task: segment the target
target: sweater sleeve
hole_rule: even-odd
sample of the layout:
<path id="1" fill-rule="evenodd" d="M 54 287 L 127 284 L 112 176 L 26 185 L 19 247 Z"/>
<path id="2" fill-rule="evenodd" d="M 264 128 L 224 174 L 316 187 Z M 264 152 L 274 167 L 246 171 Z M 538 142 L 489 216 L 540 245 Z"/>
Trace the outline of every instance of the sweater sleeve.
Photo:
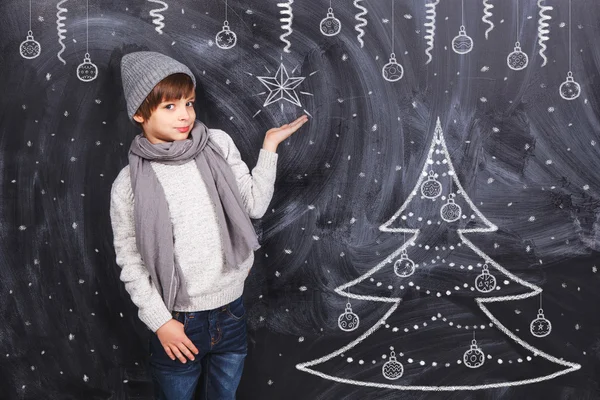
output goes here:
<path id="1" fill-rule="evenodd" d="M 133 196 L 129 179 L 128 169 L 124 169 L 112 185 L 111 196 L 110 215 L 114 238 L 114 244 L 116 255 L 116 262 L 121 269 L 120 279 L 125 285 L 126 290 L 130 295 L 133 302 L 138 308 L 138 315 L 140 319 L 151 331 L 155 332 L 164 324 L 169 321 L 172 317 L 156 287 L 151 280 L 149 273 L 136 246 L 135 227 L 133 212 Z"/>
<path id="2" fill-rule="evenodd" d="M 236 179 L 242 200 L 250 217 L 254 219 L 260 218 L 264 215 L 273 196 L 278 154 L 264 149 L 260 150 L 256 166 L 250 172 L 248 167 L 241 158 L 240 153 L 230 136 L 222 130 L 211 129 L 212 136 L 224 151 L 227 161 L 233 172 Z"/>

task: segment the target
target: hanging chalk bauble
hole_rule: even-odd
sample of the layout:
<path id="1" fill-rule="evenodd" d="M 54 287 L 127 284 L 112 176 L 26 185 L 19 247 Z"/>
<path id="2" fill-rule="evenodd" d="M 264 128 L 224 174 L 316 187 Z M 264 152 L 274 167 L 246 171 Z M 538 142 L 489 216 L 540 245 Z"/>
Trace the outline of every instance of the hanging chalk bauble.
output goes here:
<path id="1" fill-rule="evenodd" d="M 515 44 L 514 51 L 510 53 L 507 57 L 507 63 L 509 67 L 514 70 L 521 70 L 527 67 L 529 60 L 527 54 L 522 51 L 520 47 L 520 43 L 517 41 Z"/>
<path id="2" fill-rule="evenodd" d="M 454 202 L 455 193 L 450 193 L 448 196 L 448 202 L 441 207 L 440 212 L 442 219 L 447 222 L 452 222 L 456 221 L 461 218 L 462 212 L 461 207 Z"/>
<path id="3" fill-rule="evenodd" d="M 35 58 L 39 56 L 41 50 L 41 46 L 39 42 L 35 41 L 31 29 L 28 33 L 26 40 L 21 43 L 20 48 L 20 52 L 21 56 L 27 59 L 31 59 Z"/>
<path id="4" fill-rule="evenodd" d="M 532 334 L 537 337 L 544 337 L 550 334 L 552 326 L 550 321 L 544 317 L 543 308 L 538 310 L 537 318 L 532 321 L 530 325 L 530 330 Z"/>
<path id="5" fill-rule="evenodd" d="M 385 80 L 393 82 L 400 80 L 403 76 L 404 70 L 401 64 L 397 62 L 395 57 L 395 53 L 391 53 L 389 61 L 382 69 L 382 74 Z"/>
<path id="6" fill-rule="evenodd" d="M 567 75 L 566 81 L 561 84 L 559 89 L 560 95 L 563 99 L 568 100 L 573 100 L 579 97 L 581 90 L 580 85 L 573 79 L 573 75 L 570 70 Z"/>
<path id="7" fill-rule="evenodd" d="M 490 274 L 487 262 L 482 268 L 483 268 L 482 274 L 477 276 L 475 282 L 475 286 L 477 290 L 483 293 L 488 293 L 492 291 L 496 288 L 496 278 Z"/>
<path id="8" fill-rule="evenodd" d="M 397 276 L 402 277 L 407 277 L 411 275 L 415 272 L 415 263 L 408 257 L 406 249 L 403 249 L 401 253 L 401 258 L 395 261 L 394 266 L 394 271 Z"/>
<path id="9" fill-rule="evenodd" d="M 97 78 L 98 74 L 98 69 L 96 65 L 91 62 L 89 53 L 86 53 L 84 59 L 83 63 L 79 64 L 77 68 L 77 75 L 80 80 L 84 82 L 88 82 L 92 81 Z"/>
<path id="10" fill-rule="evenodd" d="M 359 324 L 359 318 L 357 314 L 353 313 L 350 302 L 347 302 L 345 312 L 339 316 L 338 321 L 338 325 L 341 330 L 346 331 L 352 331 L 358 328 Z"/>
<path id="11" fill-rule="evenodd" d="M 463 356 L 463 361 L 465 366 L 469 368 L 479 368 L 484 364 L 485 360 L 485 356 L 482 350 L 478 347 L 475 339 L 473 339 L 470 349 L 465 352 Z"/>
<path id="12" fill-rule="evenodd" d="M 335 36 L 340 32 L 341 28 L 341 23 L 339 19 L 335 18 L 332 8 L 329 8 L 326 18 L 322 19 L 320 25 L 320 29 L 322 34 L 326 36 Z"/>
<path id="13" fill-rule="evenodd" d="M 441 195 L 442 190 L 442 186 L 440 182 L 435 179 L 435 174 L 433 170 L 429 170 L 429 175 L 426 181 L 421 184 L 421 193 L 424 197 L 430 199 L 434 199 Z"/>
<path id="14" fill-rule="evenodd" d="M 452 47 L 455 52 L 459 54 L 465 54 L 470 52 L 473 48 L 473 41 L 471 37 L 467 36 L 466 31 L 464 26 L 460 26 L 459 33 L 452 41 Z"/>
<path id="15" fill-rule="evenodd" d="M 402 364 L 396 359 L 394 350 L 391 353 L 389 360 L 383 365 L 382 370 L 383 375 L 386 379 L 390 380 L 394 380 L 398 379 L 403 376 L 404 369 Z"/>
<path id="16" fill-rule="evenodd" d="M 218 32 L 215 37 L 215 41 L 218 47 L 222 49 L 230 49 L 235 46 L 237 41 L 237 37 L 235 33 L 230 30 L 228 21 L 225 20 L 221 31 Z"/>

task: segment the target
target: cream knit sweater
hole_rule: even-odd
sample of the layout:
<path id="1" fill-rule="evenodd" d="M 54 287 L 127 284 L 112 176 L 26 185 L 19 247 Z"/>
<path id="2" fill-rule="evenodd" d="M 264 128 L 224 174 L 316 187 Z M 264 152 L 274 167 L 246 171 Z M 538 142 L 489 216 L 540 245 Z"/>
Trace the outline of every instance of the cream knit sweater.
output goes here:
<path id="1" fill-rule="evenodd" d="M 182 282 L 186 286 L 192 300 L 191 307 L 185 308 L 175 303 L 174 311 L 201 311 L 216 308 L 226 304 L 241 296 L 246 278 L 254 260 L 253 254 L 236 270 L 224 272 L 224 259 L 217 219 L 214 207 L 194 160 L 181 165 L 168 165 L 150 162 L 165 193 L 169 209 L 173 229 L 175 261 L 183 271 Z M 134 215 L 134 202 L 128 165 L 118 175 L 112 186 L 110 212 L 117 263 L 121 268 L 120 280 L 124 282 L 133 302 L 139 308 L 138 317 L 154 332 L 173 317 L 166 307 L 159 292 L 153 283 L 136 246 Z M 209 129 L 210 138 L 221 148 L 236 178 L 243 203 L 250 217 L 255 219 L 263 216 L 272 198 L 276 173 L 277 153 L 261 149 L 256 167 L 250 172 L 230 136 L 222 130 Z"/>

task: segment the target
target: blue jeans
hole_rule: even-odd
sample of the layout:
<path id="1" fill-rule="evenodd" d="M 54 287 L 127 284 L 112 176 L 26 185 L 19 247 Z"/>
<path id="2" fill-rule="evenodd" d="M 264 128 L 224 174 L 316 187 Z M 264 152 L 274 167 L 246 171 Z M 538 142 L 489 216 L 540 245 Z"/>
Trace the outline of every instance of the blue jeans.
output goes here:
<path id="1" fill-rule="evenodd" d="M 245 311 L 241 297 L 226 305 L 212 310 L 196 312 L 183 312 L 173 311 L 173 318 L 184 324 L 184 331 L 199 351 L 194 361 L 188 359 L 185 364 L 177 359 L 173 360 L 168 357 L 156 334 L 152 334 L 150 341 L 150 372 L 154 386 L 155 398 L 162 400 L 182 400 L 193 399 L 199 382 L 200 398 L 204 400 L 234 400 L 237 387 L 240 381 L 247 352 L 247 337 Z"/>

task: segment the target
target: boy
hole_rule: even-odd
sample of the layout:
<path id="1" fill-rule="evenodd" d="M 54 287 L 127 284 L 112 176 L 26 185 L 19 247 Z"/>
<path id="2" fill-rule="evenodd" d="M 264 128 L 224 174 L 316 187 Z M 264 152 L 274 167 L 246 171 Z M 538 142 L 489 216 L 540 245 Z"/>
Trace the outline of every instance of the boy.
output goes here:
<path id="1" fill-rule="evenodd" d="M 250 218 L 263 217 L 272 197 L 276 174 L 277 146 L 307 121 L 305 114 L 293 122 L 267 131 L 256 167 L 250 172 L 231 138 L 222 130 L 210 129 L 195 118 L 194 101 L 195 77 L 186 66 L 171 58 L 156 52 L 134 52 L 124 56 L 121 62 L 122 80 L 129 118 L 144 130 L 132 142 L 129 153 L 129 164 L 119 174 L 112 185 L 110 210 L 117 264 L 122 268 L 120 277 L 139 312 L 139 317 L 153 333 L 150 342 L 150 370 L 157 398 L 177 400 L 192 399 L 200 378 L 203 398 L 213 400 L 233 399 L 240 380 L 247 348 L 245 312 L 241 297 L 245 280 L 253 263 L 253 253 L 259 246 Z"/>

